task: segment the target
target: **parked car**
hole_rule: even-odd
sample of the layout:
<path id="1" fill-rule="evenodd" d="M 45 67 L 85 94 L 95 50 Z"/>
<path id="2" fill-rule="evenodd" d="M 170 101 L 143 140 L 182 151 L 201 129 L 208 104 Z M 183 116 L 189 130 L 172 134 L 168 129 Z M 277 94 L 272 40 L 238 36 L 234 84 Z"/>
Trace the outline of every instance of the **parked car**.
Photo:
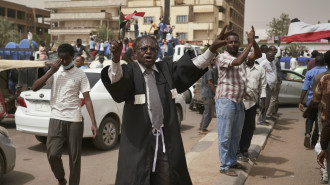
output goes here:
<path id="1" fill-rule="evenodd" d="M 278 103 L 281 104 L 299 104 L 302 88 L 304 81 L 304 76 L 296 72 L 290 70 L 284 69 L 282 69 L 282 80 L 281 89 L 279 94 Z M 304 102 L 305 103 L 306 101 L 306 96 Z"/>
<path id="2" fill-rule="evenodd" d="M 95 147 L 102 150 L 110 150 L 117 144 L 120 133 L 124 103 L 116 103 L 105 88 L 100 78 L 101 69 L 84 69 L 85 72 L 89 80 L 91 88 L 90 95 L 93 104 L 96 122 L 99 129 L 99 134 L 96 139 L 93 140 Z M 16 130 L 27 133 L 34 134 L 39 141 L 45 143 L 48 132 L 48 127 L 51 110 L 50 107 L 50 92 L 51 90 L 49 86 L 46 86 L 37 92 L 29 91 L 22 92 L 18 100 L 18 107 L 15 114 Z M 92 137 L 91 126 L 91 120 L 87 111 L 82 94 L 80 94 L 82 110 L 81 109 L 85 124 L 83 136 L 85 138 Z M 180 122 L 185 119 L 186 107 L 182 95 L 180 95 L 175 99 L 177 106 L 177 111 Z"/>
<path id="3" fill-rule="evenodd" d="M 307 66 L 306 65 L 304 66 L 298 66 L 295 70 L 294 68 L 294 72 L 296 72 L 304 76 L 305 76 L 305 75 L 307 72 Z"/>
<path id="4" fill-rule="evenodd" d="M 12 141 L 9 137 L 8 130 L 3 127 L 0 126 L 0 185 L 2 181 L 4 174 L 6 174 L 10 172 L 14 169 L 15 165 L 16 157 L 16 149 Z"/>

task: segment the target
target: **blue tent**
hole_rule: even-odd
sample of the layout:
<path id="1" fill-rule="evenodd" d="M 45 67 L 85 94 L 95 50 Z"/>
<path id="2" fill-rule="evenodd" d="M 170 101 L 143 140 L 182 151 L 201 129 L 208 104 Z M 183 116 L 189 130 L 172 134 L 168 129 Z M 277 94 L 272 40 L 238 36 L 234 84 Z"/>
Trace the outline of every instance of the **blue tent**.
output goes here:
<path id="1" fill-rule="evenodd" d="M 5 59 L 17 60 L 19 59 L 18 55 L 18 51 L 5 51 L 3 52 L 2 50 L 1 54 L 2 53 L 1 57 Z M 5 48 L 8 49 L 19 49 L 19 45 L 16 43 L 14 42 L 10 42 L 6 44 Z"/>
<path id="2" fill-rule="evenodd" d="M 309 61 L 311 61 L 311 58 L 303 57 L 298 57 L 298 64 L 299 66 L 303 66 L 307 65 L 307 61 L 306 63 L 307 59 Z M 280 62 L 284 62 L 285 64 L 285 68 L 288 69 L 290 68 L 290 61 L 292 57 L 281 57 Z"/>
<path id="3" fill-rule="evenodd" d="M 19 59 L 25 60 L 29 60 L 30 56 L 31 54 L 32 56 L 32 52 L 30 51 L 19 51 Z M 22 40 L 21 40 L 19 44 L 19 48 L 21 48 L 25 49 L 29 48 L 29 41 L 28 39 L 24 39 Z M 38 49 L 38 45 L 37 44 L 33 39 L 32 42 L 33 49 Z"/>

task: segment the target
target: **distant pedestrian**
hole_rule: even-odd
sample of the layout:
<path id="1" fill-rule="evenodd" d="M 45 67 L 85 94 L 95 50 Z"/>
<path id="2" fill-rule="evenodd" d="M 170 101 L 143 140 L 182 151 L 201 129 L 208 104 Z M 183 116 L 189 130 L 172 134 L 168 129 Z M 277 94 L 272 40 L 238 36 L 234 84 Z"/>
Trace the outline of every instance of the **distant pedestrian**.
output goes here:
<path id="1" fill-rule="evenodd" d="M 86 48 L 86 47 L 82 45 L 82 41 L 79 37 L 76 42 L 76 45 L 74 47 L 74 58 L 78 56 L 82 56 L 84 51 L 87 55 L 87 56 L 91 58 L 91 56 L 89 52 Z"/>
<path id="2" fill-rule="evenodd" d="M 100 43 L 99 54 L 104 55 L 104 42 L 102 39 Z"/>
<path id="3" fill-rule="evenodd" d="M 74 49 L 70 44 L 61 44 L 58 48 L 59 59 L 54 63 L 50 70 L 33 84 L 32 90 L 36 91 L 40 89 L 45 85 L 51 85 L 51 93 L 50 101 L 51 113 L 48 130 L 47 143 L 47 156 L 52 170 L 57 180 L 59 185 L 66 185 L 67 181 L 65 178 L 65 174 L 61 157 L 62 155 L 62 149 L 65 142 L 67 143 L 69 156 L 70 172 L 69 185 L 78 185 L 80 181 L 81 161 L 81 152 L 82 138 L 84 130 L 84 125 L 81 110 L 81 101 L 78 93 L 81 92 L 84 98 L 85 105 L 92 121 L 92 125 L 91 130 L 95 139 L 98 131 L 95 119 L 93 107 L 89 94 L 90 88 L 89 82 L 86 75 L 82 70 L 78 69 L 73 65 Z"/>
<path id="4" fill-rule="evenodd" d="M 314 68 L 315 66 L 315 59 L 318 54 L 319 56 L 319 52 L 317 50 L 313 50 L 311 54 L 311 61 L 309 61 L 307 65 L 307 69 L 310 70 Z"/>
<path id="5" fill-rule="evenodd" d="M 103 68 L 103 63 L 105 59 L 103 54 L 100 54 L 98 60 L 98 65 L 97 63 L 96 68 Z"/>
<path id="6" fill-rule="evenodd" d="M 159 28 L 160 34 L 159 32 L 160 36 L 160 40 L 161 42 L 164 38 L 164 30 L 165 26 L 164 21 L 161 21 L 158 26 Z"/>
<path id="7" fill-rule="evenodd" d="M 297 54 L 298 53 L 294 53 L 293 52 L 292 57 L 290 60 L 290 70 L 292 70 L 292 71 L 298 67 Z"/>
<path id="8" fill-rule="evenodd" d="M 149 32 L 150 32 L 153 27 L 154 31 L 153 35 L 157 40 L 158 36 L 158 28 L 157 24 L 152 21 L 151 22 L 151 26 Z"/>
<path id="9" fill-rule="evenodd" d="M 215 80 L 215 76 L 216 74 L 214 72 L 213 67 L 215 63 L 215 58 L 213 58 L 210 62 L 207 73 L 204 74 L 202 78 L 201 89 L 202 93 L 202 97 L 204 108 L 202 119 L 200 123 L 200 133 L 202 134 L 206 134 L 209 132 L 207 128 L 209 125 L 212 119 L 215 107 L 215 102 L 214 98 L 215 94 L 215 85 L 216 81 Z M 214 56 L 217 57 L 217 55 Z"/>
<path id="10" fill-rule="evenodd" d="M 266 82 L 267 80 L 266 92 L 265 107 L 264 111 L 259 113 L 257 124 L 262 125 L 267 125 L 270 123 L 266 121 L 266 113 L 268 109 L 270 104 L 271 96 L 275 88 L 277 81 L 276 70 L 273 65 L 275 53 L 271 52 L 273 51 L 268 51 L 266 54 L 266 60 L 261 61 L 260 66 L 264 68 L 266 73 Z"/>
<path id="11" fill-rule="evenodd" d="M 95 52 L 95 42 L 93 37 L 91 38 L 90 39 L 89 43 L 89 47 L 91 54 L 94 50 Z"/>
<path id="12" fill-rule="evenodd" d="M 85 58 L 82 56 L 77 56 L 75 60 L 75 66 L 80 69 L 87 69 L 88 67 L 84 65 Z"/>
<path id="13" fill-rule="evenodd" d="M 247 87 L 246 91 L 250 98 L 244 97 L 243 101 L 245 109 L 245 116 L 244 123 L 239 144 L 239 149 L 237 155 L 239 161 L 245 162 L 249 161 L 249 157 L 248 149 L 249 149 L 255 128 L 256 113 L 258 102 L 260 96 L 260 105 L 259 103 L 260 112 L 264 112 L 265 107 L 266 89 L 267 84 L 265 71 L 264 68 L 254 62 L 250 54 L 246 63 L 246 71 L 247 81 L 246 85 Z"/>
<path id="14" fill-rule="evenodd" d="M 139 36 L 139 30 L 138 21 L 136 19 L 134 26 L 135 38 L 136 40 Z"/>

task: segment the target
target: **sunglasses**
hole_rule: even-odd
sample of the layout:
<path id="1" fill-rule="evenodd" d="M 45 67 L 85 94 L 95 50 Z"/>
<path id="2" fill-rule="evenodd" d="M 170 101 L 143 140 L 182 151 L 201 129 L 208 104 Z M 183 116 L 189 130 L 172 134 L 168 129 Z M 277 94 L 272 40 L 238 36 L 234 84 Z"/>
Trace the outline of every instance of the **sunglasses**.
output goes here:
<path id="1" fill-rule="evenodd" d="M 150 51 L 154 52 L 158 51 L 158 48 L 154 47 L 152 47 L 146 46 L 148 47 L 143 47 L 137 48 L 142 52 L 147 52 L 149 47 Z"/>

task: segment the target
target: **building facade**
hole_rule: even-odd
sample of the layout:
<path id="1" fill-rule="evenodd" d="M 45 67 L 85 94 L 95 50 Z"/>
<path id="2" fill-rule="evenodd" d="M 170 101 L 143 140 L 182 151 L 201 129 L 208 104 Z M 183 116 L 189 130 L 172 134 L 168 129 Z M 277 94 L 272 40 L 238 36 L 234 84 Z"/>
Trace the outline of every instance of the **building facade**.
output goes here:
<path id="1" fill-rule="evenodd" d="M 50 17 L 50 12 L 47 10 L 40 9 L 36 8 L 32 8 L 19 4 L 6 1 L 2 0 L 1 2 L 0 0 L 0 16 L 1 16 L 5 17 L 17 27 L 19 34 L 20 32 L 21 39 L 26 38 L 27 38 L 27 33 L 29 32 L 34 33 L 38 35 L 42 35 L 44 33 L 48 33 L 50 26 L 51 25 L 46 22 L 45 23 L 45 19 Z"/>
<path id="2" fill-rule="evenodd" d="M 243 38 L 245 0 L 170 0 L 169 17 L 169 22 L 172 27 L 174 25 L 173 34 L 178 36 L 179 40 L 190 41 L 198 41 L 204 44 L 211 43 L 220 32 L 225 25 L 228 25 L 228 28 L 239 34 L 240 38 Z M 158 24 L 160 22 L 160 18 L 164 16 L 165 6 L 165 0 L 127 0 L 127 6 L 121 10 L 125 15 L 133 13 L 134 11 L 141 12 L 145 12 L 144 18 L 138 18 L 139 32 L 149 32 L 151 25 L 150 20 Z M 129 35 L 134 38 L 134 29 L 132 23 Z"/>
<path id="3" fill-rule="evenodd" d="M 75 43 L 77 38 L 81 38 L 84 44 L 88 44 L 89 36 L 90 32 L 94 31 L 101 25 L 105 26 L 112 29 L 112 33 L 116 38 L 118 36 L 119 18 L 118 13 L 120 4 L 125 5 L 127 0 L 96 0 L 86 1 L 83 0 L 79 1 L 73 0 L 71 1 L 49 1 L 45 2 L 45 8 L 51 11 L 49 22 L 51 22 L 51 32 L 52 40 L 60 42 L 65 42 L 73 44 Z"/>

